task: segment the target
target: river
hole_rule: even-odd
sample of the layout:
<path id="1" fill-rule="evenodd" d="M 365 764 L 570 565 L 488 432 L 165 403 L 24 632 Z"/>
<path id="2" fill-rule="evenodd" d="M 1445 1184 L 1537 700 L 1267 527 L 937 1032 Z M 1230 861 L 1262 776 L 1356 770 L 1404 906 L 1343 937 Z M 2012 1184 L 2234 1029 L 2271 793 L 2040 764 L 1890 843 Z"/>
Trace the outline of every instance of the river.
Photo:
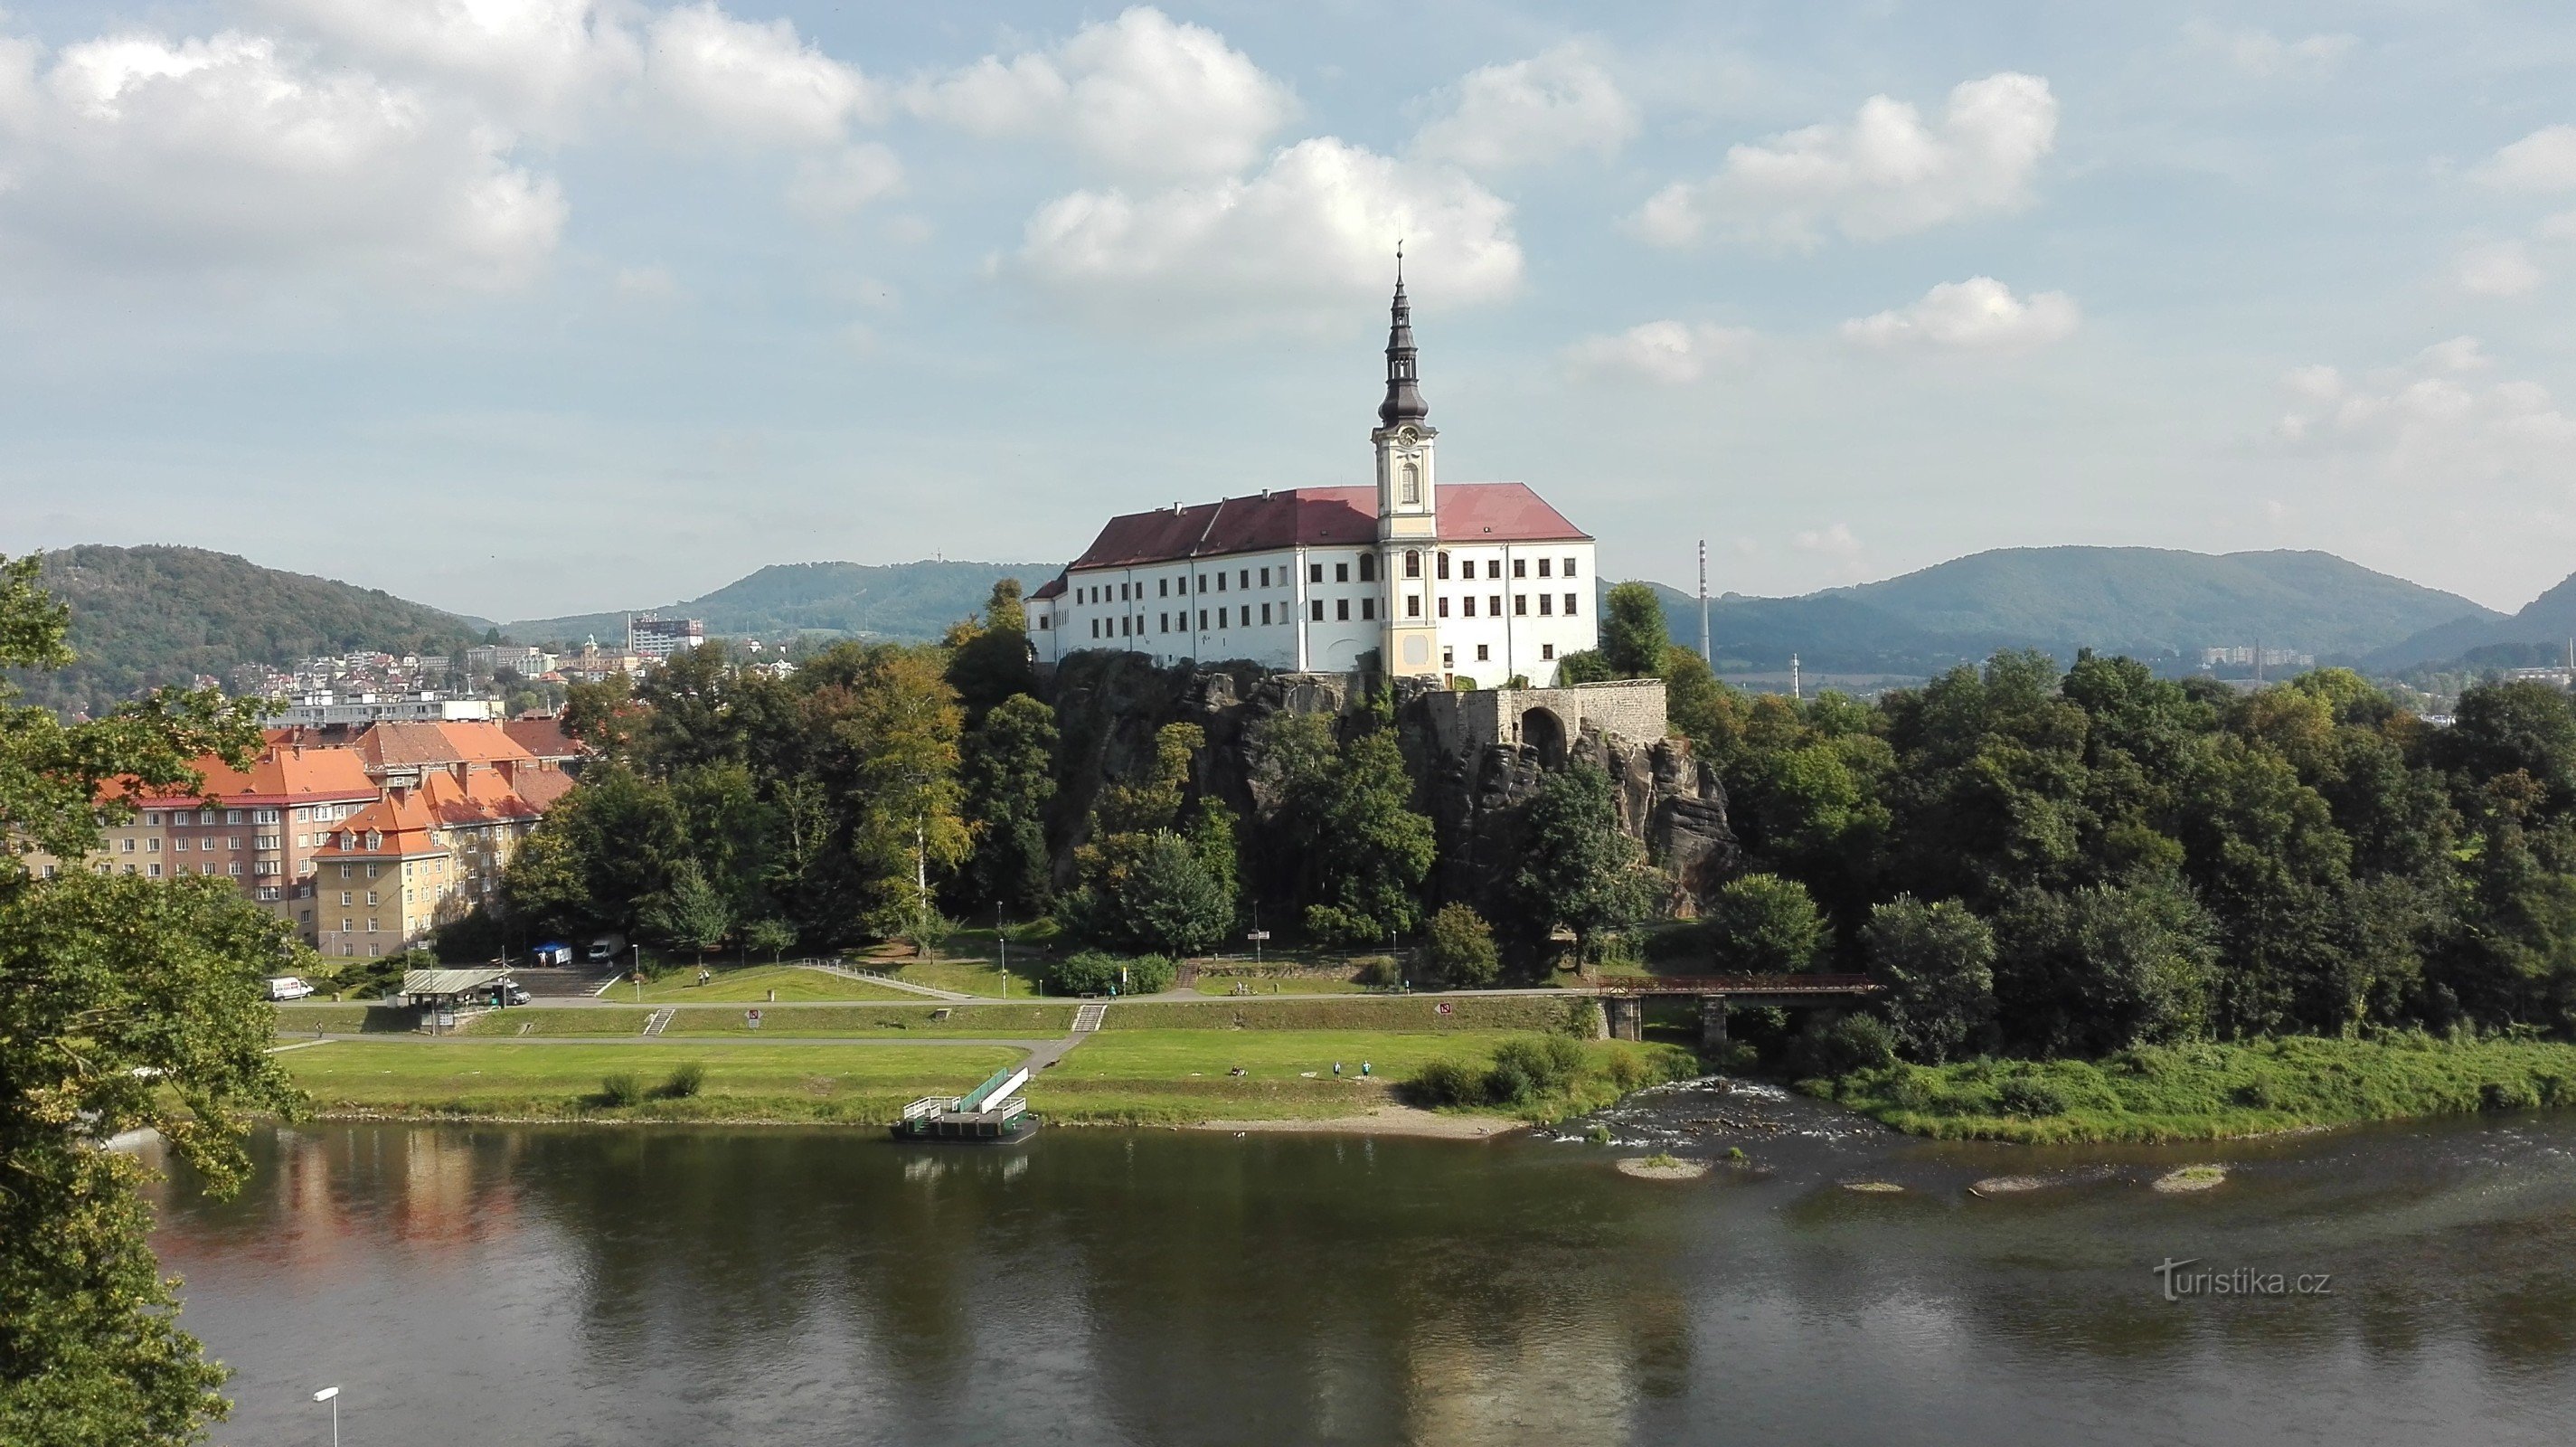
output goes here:
<path id="1" fill-rule="evenodd" d="M 1911 1142 L 1766 1088 L 1711 1082 L 1648 1095 L 1603 1117 L 1613 1145 L 1572 1130 L 1491 1142 L 1055 1129 L 1014 1150 L 898 1146 L 867 1133 L 821 1130 L 327 1124 L 262 1130 L 253 1182 L 228 1204 L 167 1186 L 156 1247 L 186 1282 L 184 1322 L 236 1370 L 222 1443 L 327 1442 L 317 1387 L 338 1384 L 348 1447 L 459 1447 L 463 1444 L 1585 1444 L 2564 1443 L 2576 1424 L 2576 1112 L 2496 1116 L 2202 1147 L 2045 1149 Z M 1639 1181 L 1611 1164 L 1652 1147 L 1719 1162 L 1699 1181 Z M 2226 1184 L 2198 1195 L 2158 1194 L 2145 1183 L 2186 1162 L 2226 1163 Z M 1995 1174 L 2039 1175 L 2045 1189 L 1981 1197 L 1967 1187 Z"/>

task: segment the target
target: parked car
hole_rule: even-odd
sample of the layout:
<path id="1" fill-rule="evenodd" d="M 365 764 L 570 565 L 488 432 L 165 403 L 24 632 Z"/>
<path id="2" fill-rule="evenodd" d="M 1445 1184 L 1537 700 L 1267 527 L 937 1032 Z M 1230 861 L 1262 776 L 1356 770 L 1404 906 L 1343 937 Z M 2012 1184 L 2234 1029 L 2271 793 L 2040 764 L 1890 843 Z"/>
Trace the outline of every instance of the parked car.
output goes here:
<path id="1" fill-rule="evenodd" d="M 598 937 L 589 942 L 584 955 L 585 960 L 592 963 L 609 963 L 624 953 L 625 943 L 623 936 L 612 934 Z"/>
<path id="2" fill-rule="evenodd" d="M 267 998 L 271 1001 L 287 1001 L 303 998 L 316 993 L 315 987 L 299 977 L 288 976 L 272 978 L 267 981 Z"/>

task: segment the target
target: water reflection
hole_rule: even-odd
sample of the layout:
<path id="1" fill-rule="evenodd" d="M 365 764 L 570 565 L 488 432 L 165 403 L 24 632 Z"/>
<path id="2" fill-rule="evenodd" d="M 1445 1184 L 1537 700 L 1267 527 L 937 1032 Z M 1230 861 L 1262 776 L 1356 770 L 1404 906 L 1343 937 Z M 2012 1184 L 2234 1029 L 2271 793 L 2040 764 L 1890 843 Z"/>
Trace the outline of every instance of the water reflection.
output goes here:
<path id="1" fill-rule="evenodd" d="M 585 1442 L 1550 1443 L 1911 1440 L 2007 1442 L 2243 1440 L 2244 1401 L 2288 1404 L 2256 1437 L 2343 1442 L 2422 1440 L 2473 1422 L 2480 1441 L 2547 1441 L 2576 1399 L 2576 1123 L 2549 1116 L 2178 1151 L 2032 1153 L 1902 1142 L 1791 1100 L 1725 1102 L 1687 1091 L 1622 1111 L 1616 1132 L 1714 1156 L 1734 1144 L 1753 1159 L 1686 1186 L 1623 1178 L 1599 1146 L 1059 1131 L 1014 1151 L 898 1146 L 853 1132 L 328 1126 L 263 1134 L 253 1186 L 225 1205 L 173 1189 L 159 1246 L 189 1281 L 187 1322 L 240 1371 L 234 1441 L 279 1440 L 310 1378 L 347 1381 L 352 1443 Z M 2330 1297 L 2165 1302 L 2149 1268 L 2165 1257 L 2336 1275 Z M 2202 1198 L 2160 1197 L 2142 1184 L 2182 1159 L 2226 1159 L 2230 1183 Z M 2039 1172 L 2054 1184 L 2018 1198 L 1974 1199 L 1964 1186 L 2006 1168 Z M 1906 1186 L 1899 1194 L 1844 1190 L 1862 1176 Z"/>

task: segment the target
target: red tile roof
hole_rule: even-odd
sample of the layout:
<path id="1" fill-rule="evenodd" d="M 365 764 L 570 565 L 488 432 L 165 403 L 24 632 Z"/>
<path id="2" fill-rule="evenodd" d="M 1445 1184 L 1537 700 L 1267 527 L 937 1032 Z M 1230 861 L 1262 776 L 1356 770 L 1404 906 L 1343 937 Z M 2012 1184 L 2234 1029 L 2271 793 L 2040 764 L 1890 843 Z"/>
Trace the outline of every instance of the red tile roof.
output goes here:
<path id="1" fill-rule="evenodd" d="M 483 721 L 417 722 L 389 721 L 371 724 L 354 744 L 371 771 L 462 763 L 533 763 L 530 752 L 512 739 L 499 724 Z"/>
<path id="2" fill-rule="evenodd" d="M 558 715 L 530 715 L 506 721 L 501 726 L 505 734 L 529 754 L 538 759 L 567 760 L 579 757 L 588 750 L 563 731 Z"/>
<path id="3" fill-rule="evenodd" d="M 233 806 L 294 806 L 320 801 L 347 801 L 371 798 L 380 793 L 356 751 L 344 748 L 303 747 L 290 743 L 271 743 L 246 770 L 235 770 L 213 755 L 201 756 L 190 765 L 205 779 L 201 789 L 139 790 L 129 778 L 102 783 L 101 802 L 117 797 L 156 801 L 203 800 Z"/>
<path id="4" fill-rule="evenodd" d="M 574 787 L 575 781 L 571 775 L 555 769 L 519 770 L 512 781 L 515 790 L 541 813 L 547 810 Z"/>
<path id="5" fill-rule="evenodd" d="M 1298 489 L 1113 518 L 1071 569 L 1130 566 L 1304 546 L 1365 544 L 1377 538 L 1376 490 L 1370 486 Z M 1446 483 L 1439 487 L 1439 542 L 1454 544 L 1590 540 L 1524 483 Z"/>
<path id="6" fill-rule="evenodd" d="M 313 855 L 318 860 L 360 859 L 439 852 L 442 848 L 433 837 L 438 822 L 418 790 L 385 797 L 332 826 L 332 831 L 324 836 L 326 844 Z M 381 835 L 379 850 L 367 850 L 362 846 L 371 833 Z"/>

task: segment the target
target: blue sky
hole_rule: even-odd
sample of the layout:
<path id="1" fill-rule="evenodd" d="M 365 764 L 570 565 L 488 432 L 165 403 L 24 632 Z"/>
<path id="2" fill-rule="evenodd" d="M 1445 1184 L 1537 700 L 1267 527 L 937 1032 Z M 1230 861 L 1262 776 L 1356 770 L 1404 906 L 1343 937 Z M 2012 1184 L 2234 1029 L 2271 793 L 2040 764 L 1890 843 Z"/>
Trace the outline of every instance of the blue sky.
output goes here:
<path id="1" fill-rule="evenodd" d="M 1527 480 L 1600 539 L 1605 572 L 1689 584 L 1694 539 L 1710 540 L 1713 590 L 1779 594 L 1886 576 L 1986 547 L 2086 542 L 2223 550 L 2310 546 L 2511 609 L 2576 567 L 2576 18 L 2544 5 L 1234 5 L 1119 8 L 505 0 L 226 0 L 196 5 L 22 4 L 0 24 L 0 552 L 92 541 L 195 543 L 488 616 L 526 616 L 691 597 L 771 561 L 1069 557 L 1109 513 L 1238 491 L 1366 481 L 1391 245 L 1402 234 L 1445 478 Z"/>

